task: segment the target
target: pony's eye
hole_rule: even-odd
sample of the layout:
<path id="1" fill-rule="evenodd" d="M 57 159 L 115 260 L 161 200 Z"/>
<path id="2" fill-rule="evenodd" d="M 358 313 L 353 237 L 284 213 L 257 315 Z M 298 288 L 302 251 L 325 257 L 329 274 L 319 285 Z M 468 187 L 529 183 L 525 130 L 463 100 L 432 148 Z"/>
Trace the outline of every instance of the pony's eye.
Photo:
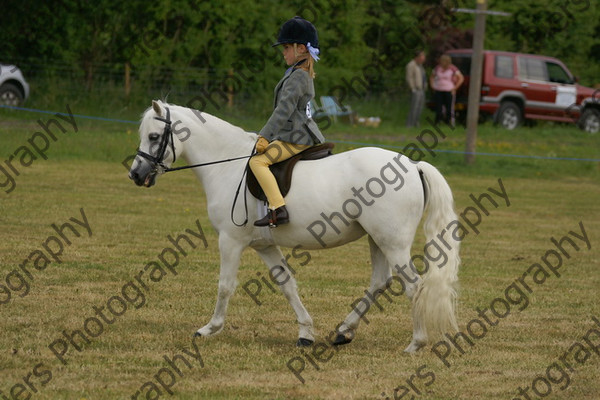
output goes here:
<path id="1" fill-rule="evenodd" d="M 157 133 L 152 133 L 149 135 L 149 139 L 150 141 L 154 141 L 158 140 L 159 136 L 159 134 Z"/>

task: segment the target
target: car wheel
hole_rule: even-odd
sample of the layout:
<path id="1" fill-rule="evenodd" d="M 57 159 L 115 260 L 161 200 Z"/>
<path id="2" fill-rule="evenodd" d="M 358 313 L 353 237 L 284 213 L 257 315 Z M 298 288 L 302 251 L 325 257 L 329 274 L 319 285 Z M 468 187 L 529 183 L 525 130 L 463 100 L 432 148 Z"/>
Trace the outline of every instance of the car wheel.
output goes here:
<path id="1" fill-rule="evenodd" d="M 600 132 L 600 111 L 595 109 L 587 108 L 583 113 L 580 118 L 578 122 L 580 128 L 590 133 L 596 133 Z"/>
<path id="2" fill-rule="evenodd" d="M 521 124 L 523 120 L 521 110 L 518 105 L 513 102 L 508 101 L 501 104 L 496 117 L 496 123 L 507 129 L 511 130 L 516 128 Z"/>
<path id="3" fill-rule="evenodd" d="M 4 83 L 0 88 L 0 104 L 4 105 L 13 106 L 18 106 L 22 104 L 23 100 L 23 95 L 18 87 L 14 85 L 9 83 Z"/>

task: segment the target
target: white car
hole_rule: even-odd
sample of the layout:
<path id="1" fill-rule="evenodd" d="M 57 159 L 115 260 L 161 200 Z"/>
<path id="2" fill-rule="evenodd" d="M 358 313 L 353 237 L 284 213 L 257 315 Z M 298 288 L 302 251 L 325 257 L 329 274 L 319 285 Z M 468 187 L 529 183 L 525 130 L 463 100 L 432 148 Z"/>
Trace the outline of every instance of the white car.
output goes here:
<path id="1" fill-rule="evenodd" d="M 0 64 L 0 104 L 11 106 L 19 106 L 26 100 L 29 94 L 29 86 L 18 67 L 11 65 Z"/>

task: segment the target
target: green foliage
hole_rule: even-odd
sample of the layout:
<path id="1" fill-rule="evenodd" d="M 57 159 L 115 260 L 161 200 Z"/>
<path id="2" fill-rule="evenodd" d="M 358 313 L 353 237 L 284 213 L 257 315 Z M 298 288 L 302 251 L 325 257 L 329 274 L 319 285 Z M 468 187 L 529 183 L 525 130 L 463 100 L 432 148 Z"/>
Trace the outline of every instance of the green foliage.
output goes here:
<path id="1" fill-rule="evenodd" d="M 347 100 L 382 94 L 392 98 L 404 90 L 404 68 L 416 49 L 423 48 L 429 53 L 428 66 L 432 67 L 437 55 L 450 48 L 470 46 L 473 15 L 449 11 L 454 7 L 472 8 L 475 2 L 462 0 L 413 1 L 369 0 L 295 0 L 282 4 L 273 0 L 252 1 L 248 0 L 173 0 L 158 2 L 135 0 L 129 2 L 69 0 L 21 0 L 4 10 L 3 28 L 0 32 L 0 52 L 3 61 L 18 64 L 34 84 L 33 98 L 51 102 L 66 96 L 55 92 L 65 89 L 63 80 L 74 82 L 68 96 L 71 102 L 92 96 L 99 87 L 120 87 L 113 101 L 121 105 L 132 105 L 141 98 L 170 96 L 170 100 L 185 103 L 204 91 L 212 94 L 208 103 L 226 103 L 226 91 L 234 91 L 236 103 L 268 112 L 273 87 L 285 69 L 279 50 L 271 47 L 281 23 L 296 14 L 313 21 L 319 31 L 322 59 L 316 66 L 318 77 L 315 82 L 318 95 L 345 95 Z M 526 2 L 490 0 L 487 8 L 511 12 L 511 17 L 488 16 L 485 48 L 552 55 L 562 59 L 583 84 L 592 86 L 600 81 L 600 8 L 597 2 L 576 0 L 533 0 Z M 131 95 L 124 96 L 126 64 L 131 67 Z M 348 90 L 348 81 L 354 90 Z"/>

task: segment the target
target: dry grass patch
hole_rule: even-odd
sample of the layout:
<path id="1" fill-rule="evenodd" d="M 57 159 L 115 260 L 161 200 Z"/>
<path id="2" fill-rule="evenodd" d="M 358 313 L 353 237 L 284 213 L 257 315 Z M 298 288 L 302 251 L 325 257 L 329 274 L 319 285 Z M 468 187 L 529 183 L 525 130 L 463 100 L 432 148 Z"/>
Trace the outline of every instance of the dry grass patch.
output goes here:
<path id="1" fill-rule="evenodd" d="M 3 333 L 0 339 L 0 369 L 4 372 L 0 389 L 8 398 L 12 386 L 20 384 L 36 399 L 100 399 L 129 398 L 167 364 L 163 357 L 193 350 L 192 334 L 212 316 L 218 281 L 218 241 L 206 215 L 204 194 L 189 171 L 163 176 L 152 190 L 136 188 L 127 178 L 124 168 L 115 162 L 51 161 L 24 171 L 19 178 L 18 189 L 0 203 L 4 228 L 0 234 L 0 276 L 2 280 L 53 232 L 50 224 L 64 222 L 84 209 L 93 233 L 75 239 L 64 249 L 61 264 L 52 263 L 43 271 L 33 271 L 29 294 L 0 305 Z M 553 246 L 550 237 L 560 238 L 583 223 L 593 248 L 574 252 L 561 268 L 561 278 L 551 276 L 528 295 L 529 305 L 521 311 L 514 310 L 460 355 L 455 347 L 448 358 L 450 369 L 428 348 L 413 356 L 401 352 L 411 339 L 410 306 L 405 298 L 394 298 L 392 305 L 382 300 L 385 310 L 372 309 L 352 344 L 333 351 L 330 361 L 317 363 L 318 370 L 307 361 L 302 385 L 285 365 L 292 358 L 309 354 L 294 347 L 297 331 L 293 312 L 282 295 L 263 288 L 260 307 L 239 287 L 231 301 L 226 326 L 220 336 L 196 341 L 204 366 L 194 362 L 191 369 L 180 362 L 181 372 L 172 388 L 176 399 L 268 399 L 393 398 L 394 388 L 409 387 L 416 399 L 497 399 L 515 397 L 519 386 L 529 385 L 592 326 L 591 315 L 600 316 L 598 301 L 600 220 L 599 183 L 584 179 L 543 180 L 508 178 L 502 180 L 510 197 L 511 207 L 501 205 L 482 220 L 479 235 L 469 234 L 463 242 L 459 322 L 462 331 L 478 313 L 475 309 L 486 307 Z M 301 298 L 313 318 L 320 341 L 349 313 L 352 302 L 368 287 L 370 271 L 367 241 L 363 239 L 344 247 L 311 254 L 311 261 L 303 266 L 295 265 Z M 180 259 L 176 275 L 169 273 L 144 292 L 145 304 L 137 309 L 132 305 L 78 352 L 71 346 L 62 365 L 47 347 L 65 331 L 81 330 L 85 319 L 95 314 L 93 307 L 101 307 L 169 244 L 167 237 L 195 228 L 196 219 L 201 225 L 209 247 L 199 246 Z M 599 390 L 600 357 L 593 352 L 585 364 L 575 366 L 565 391 L 552 384 L 553 398 L 595 399 Z M 473 204 L 469 197 L 498 186 L 497 178 L 451 175 L 447 178 L 455 194 L 457 211 Z M 248 250 L 244 254 L 238 278 L 240 285 L 267 272 L 257 256 Z M 24 378 L 33 372 L 29 379 L 38 393 L 27 387 Z M 420 233 L 414 251 L 424 243 Z M 52 372 L 52 378 L 42 374 L 43 369 Z"/>

